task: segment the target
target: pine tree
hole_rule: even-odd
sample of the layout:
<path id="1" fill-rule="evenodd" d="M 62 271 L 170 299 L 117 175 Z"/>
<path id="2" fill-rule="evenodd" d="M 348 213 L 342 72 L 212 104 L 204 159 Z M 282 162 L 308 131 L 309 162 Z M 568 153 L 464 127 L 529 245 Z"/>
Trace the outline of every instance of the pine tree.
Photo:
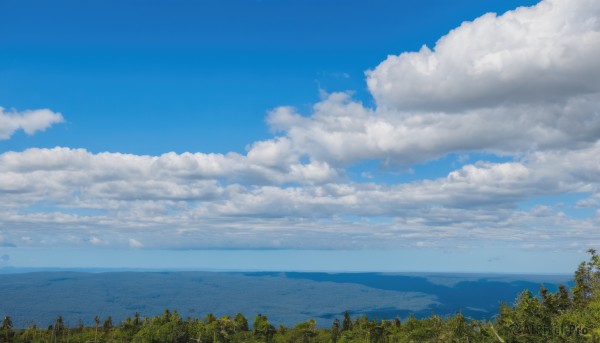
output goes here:
<path id="1" fill-rule="evenodd" d="M 340 331 L 340 322 L 338 318 L 334 319 L 331 330 L 331 338 L 333 343 L 336 343 L 339 337 Z"/>
<path id="2" fill-rule="evenodd" d="M 95 331 L 94 342 L 97 343 L 97 337 L 98 329 L 100 322 L 100 318 L 97 314 L 94 318 L 95 327 Z"/>
<path id="3" fill-rule="evenodd" d="M 2 330 L 2 338 L 3 336 L 5 342 L 12 342 L 13 336 L 14 336 L 13 325 L 11 318 L 7 315 L 6 314 L 4 318 L 3 318 L 1 330 Z"/>
<path id="4" fill-rule="evenodd" d="M 267 317 L 263 315 L 259 314 L 254 318 L 253 328 L 253 332 L 256 339 L 260 342 L 271 342 L 272 338 L 276 331 L 274 327 L 269 323 Z"/>
<path id="5" fill-rule="evenodd" d="M 342 331 L 347 331 L 352 330 L 353 325 L 348 311 L 345 311 L 344 314 L 344 318 L 342 324 Z"/>
<path id="6" fill-rule="evenodd" d="M 249 330 L 248 321 L 246 317 L 241 313 L 238 312 L 235 316 L 233 321 L 235 326 L 236 331 L 247 331 Z"/>
<path id="7" fill-rule="evenodd" d="M 565 285 L 559 285 L 558 290 L 556 297 L 556 306 L 558 313 L 562 313 L 566 311 L 571 308 L 572 305 L 572 301 L 568 290 Z"/>
<path id="8" fill-rule="evenodd" d="M 109 332 L 113 327 L 113 324 L 111 316 L 108 316 L 103 325 L 103 329 L 105 332 Z"/>

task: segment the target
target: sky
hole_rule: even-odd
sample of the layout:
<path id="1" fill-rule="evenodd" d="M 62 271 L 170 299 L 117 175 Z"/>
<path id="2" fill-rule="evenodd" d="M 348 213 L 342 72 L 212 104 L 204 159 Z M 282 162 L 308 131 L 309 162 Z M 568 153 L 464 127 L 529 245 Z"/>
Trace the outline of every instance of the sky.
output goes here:
<path id="1" fill-rule="evenodd" d="M 166 268 L 246 270 L 415 271 L 518 273 L 571 273 L 590 248 L 600 248 L 600 63 L 600 2 L 593 0 L 426 0 L 422 1 L 310 0 L 141 1 L 9 0 L 0 2 L 0 212 L 0 267 L 57 268 Z"/>

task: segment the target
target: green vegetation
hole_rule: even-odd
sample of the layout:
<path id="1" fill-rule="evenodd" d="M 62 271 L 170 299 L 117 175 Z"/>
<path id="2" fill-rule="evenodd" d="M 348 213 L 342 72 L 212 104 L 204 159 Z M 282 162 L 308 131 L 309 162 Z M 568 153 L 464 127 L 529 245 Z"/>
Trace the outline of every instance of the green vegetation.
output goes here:
<path id="1" fill-rule="evenodd" d="M 315 320 L 311 319 L 289 328 L 281 325 L 277 328 L 271 324 L 266 315 L 256 314 L 251 329 L 247 318 L 239 312 L 232 318 L 228 316 L 218 318 L 209 313 L 203 320 L 196 318 L 182 318 L 177 311 L 165 310 L 161 316 L 142 317 L 137 313 L 115 326 L 110 316 L 102 321 L 97 315 L 94 319 L 94 326 L 87 327 L 81 323 L 74 328 L 65 327 L 61 316 L 57 316 L 53 324 L 44 329 L 33 325 L 24 329 L 15 329 L 9 316 L 4 317 L 0 331 L 0 342 L 154 342 L 158 343 L 181 342 L 213 343 L 218 342 L 287 342 L 310 343 L 377 342 L 381 343 L 398 342 L 600 342 L 600 257 L 595 250 L 589 250 L 591 257 L 589 261 L 580 264 L 574 275 L 575 286 L 570 290 L 562 286 L 553 294 L 542 285 L 537 297 L 527 290 L 519 294 L 513 307 L 503 303 L 498 314 L 493 321 L 479 321 L 466 318 L 460 313 L 450 317 L 442 318 L 433 314 L 427 318 L 420 319 L 410 317 L 402 321 L 398 318 L 387 320 L 370 319 L 365 316 L 354 318 L 346 311 L 341 321 L 335 318 L 330 329 L 318 328 Z"/>

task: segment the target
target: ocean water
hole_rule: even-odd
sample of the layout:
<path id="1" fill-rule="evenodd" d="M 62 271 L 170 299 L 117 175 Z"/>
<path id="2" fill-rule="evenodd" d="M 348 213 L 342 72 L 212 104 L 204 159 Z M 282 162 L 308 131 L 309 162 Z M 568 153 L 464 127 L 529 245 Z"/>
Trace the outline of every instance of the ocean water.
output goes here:
<path id="1" fill-rule="evenodd" d="M 40 326 L 48 326 L 60 313 L 67 325 L 75 326 L 80 320 L 91 326 L 95 315 L 105 318 L 110 315 L 116 324 L 137 311 L 146 316 L 161 314 L 165 309 L 176 310 L 184 317 L 204 317 L 208 312 L 220 316 L 243 312 L 250 320 L 259 313 L 267 316 L 273 325 L 291 325 L 314 317 L 320 327 L 329 327 L 334 318 L 340 318 L 346 309 L 354 316 L 365 315 L 382 319 L 414 315 L 418 317 L 428 316 L 434 313 L 441 316 L 452 315 L 459 311 L 465 315 L 477 319 L 492 318 L 497 312 L 501 302 L 512 304 L 521 290 L 528 289 L 537 294 L 542 283 L 552 291 L 560 284 L 571 284 L 571 277 L 566 275 L 545 276 L 541 275 L 427 274 L 354 273 L 240 272 L 74 272 L 54 271 L 50 272 L 12 273 L 0 274 L 0 315 L 10 315 L 17 328 L 35 323 Z"/>

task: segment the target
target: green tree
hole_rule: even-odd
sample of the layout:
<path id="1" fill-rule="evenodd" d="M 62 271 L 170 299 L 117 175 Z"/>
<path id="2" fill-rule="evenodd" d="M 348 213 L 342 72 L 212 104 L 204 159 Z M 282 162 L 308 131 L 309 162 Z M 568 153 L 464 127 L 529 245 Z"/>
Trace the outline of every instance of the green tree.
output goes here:
<path id="1" fill-rule="evenodd" d="M 57 315 L 53 325 L 51 325 L 51 340 L 54 342 L 58 341 L 58 337 L 60 337 L 64 334 L 65 328 L 63 319 L 61 315 Z"/>
<path id="2" fill-rule="evenodd" d="M 262 342 L 271 342 L 276 330 L 268 321 L 267 317 L 263 315 L 259 314 L 254 318 L 253 328 L 253 332 L 255 337 L 257 341 Z"/>
<path id="3" fill-rule="evenodd" d="M 550 328 L 552 325 L 552 319 L 559 314 L 558 301 L 559 294 L 553 294 L 542 284 L 539 292 L 541 299 L 541 321 L 544 328 Z"/>
<path id="4" fill-rule="evenodd" d="M 163 313 L 161 318 L 164 324 L 170 321 L 171 317 L 171 313 L 169 309 L 165 309 Z"/>
<path id="5" fill-rule="evenodd" d="M 331 339 L 333 343 L 336 343 L 339 337 L 341 326 L 340 328 L 340 323 L 339 319 L 335 318 L 332 324 L 331 333 Z"/>
<path id="6" fill-rule="evenodd" d="M 243 331 L 248 331 L 249 329 L 248 321 L 246 317 L 241 313 L 238 312 L 235 316 L 233 321 L 236 332 Z"/>
<path id="7" fill-rule="evenodd" d="M 23 341 L 28 342 L 36 342 L 37 337 L 38 333 L 38 328 L 36 324 L 34 323 L 27 327 L 22 333 Z"/>
<path id="8" fill-rule="evenodd" d="M 572 301 L 568 290 L 565 285 L 559 285 L 558 288 L 558 292 L 555 297 L 556 299 L 556 308 L 559 313 L 563 313 L 571 308 L 572 304 Z"/>
<path id="9" fill-rule="evenodd" d="M 232 337 L 236 332 L 236 327 L 234 321 L 228 316 L 224 316 L 220 318 L 219 318 L 217 322 L 217 326 L 219 335 L 221 337 L 226 341 L 230 341 L 230 337 Z"/>
<path id="10" fill-rule="evenodd" d="M 13 342 L 13 339 L 15 334 L 13 330 L 13 324 L 11 318 L 7 315 L 5 315 L 3 319 L 2 324 L 1 331 L 2 329 L 1 335 L 3 338 L 5 342 Z"/>
<path id="11" fill-rule="evenodd" d="M 103 330 L 105 333 L 109 333 L 113 327 L 114 326 L 112 321 L 112 317 L 110 316 L 109 315 L 105 321 L 104 320 L 103 326 Z"/>
<path id="12" fill-rule="evenodd" d="M 138 330 L 142 323 L 140 316 L 140 313 L 136 311 L 134 314 L 133 323 L 133 324 Z"/>
<path id="13" fill-rule="evenodd" d="M 216 316 L 214 314 L 210 313 L 206 315 L 205 316 L 205 321 L 208 323 L 212 323 L 217 321 L 218 320 Z"/>
<path id="14" fill-rule="evenodd" d="M 591 269 L 588 263 L 584 262 L 581 262 L 576 271 L 574 277 L 575 285 L 572 290 L 573 294 L 573 302 L 576 307 L 581 308 L 585 307 L 590 299 L 592 295 L 591 273 Z"/>
<path id="15" fill-rule="evenodd" d="M 94 342 L 96 343 L 97 341 L 97 335 L 100 322 L 100 318 L 97 314 L 94 318 L 95 327 L 95 331 Z"/>
<path id="16" fill-rule="evenodd" d="M 342 324 L 342 331 L 345 331 L 352 330 L 353 324 L 348 311 L 345 311 L 343 316 L 344 316 Z"/>
<path id="17" fill-rule="evenodd" d="M 301 336 L 301 342 L 306 343 L 313 342 L 314 339 L 317 335 L 316 322 L 313 318 L 308 321 L 300 323 L 295 326 L 295 331 L 299 333 Z"/>

